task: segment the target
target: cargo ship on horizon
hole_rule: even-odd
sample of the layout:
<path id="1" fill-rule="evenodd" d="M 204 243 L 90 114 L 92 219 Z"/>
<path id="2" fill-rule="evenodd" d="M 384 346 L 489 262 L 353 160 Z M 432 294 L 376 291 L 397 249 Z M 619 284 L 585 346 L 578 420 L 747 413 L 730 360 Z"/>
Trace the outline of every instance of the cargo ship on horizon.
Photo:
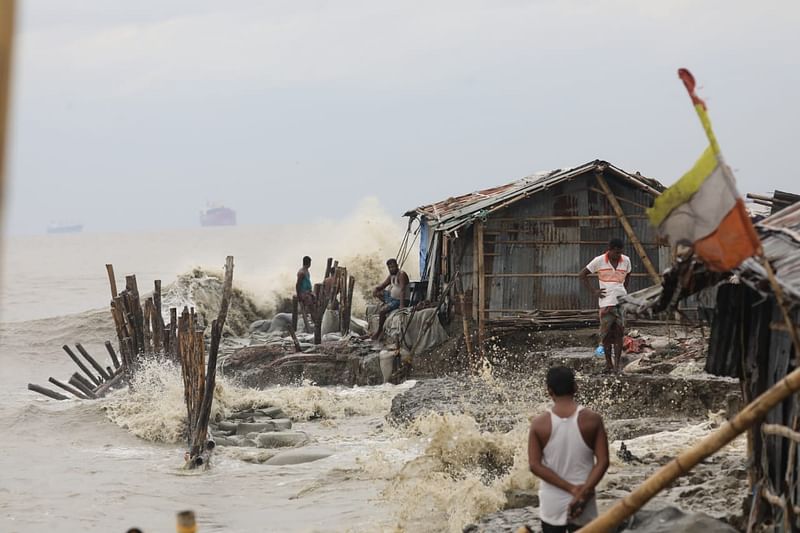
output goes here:
<path id="1" fill-rule="evenodd" d="M 202 227 L 211 226 L 236 226 L 236 212 L 232 209 L 219 205 L 210 205 L 200 212 L 200 222 Z"/>
<path id="2" fill-rule="evenodd" d="M 49 234 L 59 234 L 78 233 L 82 232 L 83 228 L 83 224 L 69 224 L 52 222 L 48 224 L 46 231 Z"/>

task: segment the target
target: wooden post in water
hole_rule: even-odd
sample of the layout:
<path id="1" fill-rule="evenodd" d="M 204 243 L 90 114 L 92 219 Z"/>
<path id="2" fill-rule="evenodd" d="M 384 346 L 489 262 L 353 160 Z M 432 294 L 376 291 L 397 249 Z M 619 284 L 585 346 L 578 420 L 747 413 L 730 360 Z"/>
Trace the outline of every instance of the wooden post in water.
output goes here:
<path id="1" fill-rule="evenodd" d="M 109 280 L 112 298 L 112 300 L 118 296 L 116 282 L 113 265 L 111 264 L 105 264 Z"/>
<path id="2" fill-rule="evenodd" d="M 90 364 L 99 374 L 101 378 L 105 381 L 109 380 L 111 376 L 107 373 L 105 369 L 91 356 L 80 343 L 76 343 L 76 348 Z"/>
<path id="3" fill-rule="evenodd" d="M 41 394 L 56 400 L 66 400 L 69 398 L 64 395 L 50 389 L 35 384 L 29 383 L 27 389 Z"/>
<path id="4" fill-rule="evenodd" d="M 115 369 L 120 368 L 120 363 L 118 358 L 110 341 L 106 341 L 105 346 L 113 363 Z"/>
<path id="5" fill-rule="evenodd" d="M 345 324 L 345 334 L 349 334 L 350 330 L 352 313 L 352 307 L 353 295 L 356 281 L 354 276 L 350 275 L 348 282 L 347 299 L 344 316 Z"/>
<path id="6" fill-rule="evenodd" d="M 178 513 L 177 518 L 176 533 L 196 533 L 197 531 L 195 515 L 193 511 L 185 511 Z"/>
<path id="7" fill-rule="evenodd" d="M 90 398 L 77 389 L 72 386 L 66 384 L 52 377 L 47 380 L 51 383 L 69 392 L 78 398 L 83 399 L 88 399 Z"/>
<path id="8" fill-rule="evenodd" d="M 90 399 L 96 399 L 96 395 L 94 392 L 94 386 L 90 383 L 81 375 L 76 372 L 70 378 L 68 382 L 77 389 L 79 390 Z"/>
<path id="9" fill-rule="evenodd" d="M 153 328 L 154 350 L 157 352 L 165 351 L 164 338 L 165 323 L 164 322 L 162 312 L 162 303 L 161 280 L 154 280 L 153 303 L 154 307 L 153 314 Z"/>
<path id="10" fill-rule="evenodd" d="M 144 354 L 150 354 L 154 353 L 152 342 L 152 331 L 151 327 L 152 319 L 152 312 L 154 308 L 152 298 L 146 298 L 143 308 L 143 319 L 142 326 L 143 324 Z"/>
<path id="11" fill-rule="evenodd" d="M 189 448 L 186 469 L 207 465 L 214 443 L 208 437 L 208 426 L 213 399 L 215 384 L 217 359 L 223 330 L 232 294 L 233 268 L 233 256 L 227 256 L 222 298 L 219 313 L 216 319 L 212 322 L 208 364 L 205 364 L 203 330 L 196 327 L 196 316 L 193 310 L 184 309 L 179 321 L 177 345 L 181 364 L 188 421 L 187 441 Z"/>
<path id="12" fill-rule="evenodd" d="M 95 386 L 101 384 L 101 380 L 94 375 L 73 352 L 68 345 L 63 345 L 62 348 L 69 356 L 78 367 L 89 377 L 91 382 L 93 382 Z"/>
<path id="13" fill-rule="evenodd" d="M 172 307 L 170 310 L 170 320 L 168 337 L 169 351 L 171 358 L 178 359 L 177 329 L 177 308 Z"/>
<path id="14" fill-rule="evenodd" d="M 312 310 L 314 323 L 314 344 L 317 345 L 321 344 L 321 337 L 322 317 L 324 314 L 326 303 L 323 303 L 324 284 L 314 284 L 315 308 Z"/>

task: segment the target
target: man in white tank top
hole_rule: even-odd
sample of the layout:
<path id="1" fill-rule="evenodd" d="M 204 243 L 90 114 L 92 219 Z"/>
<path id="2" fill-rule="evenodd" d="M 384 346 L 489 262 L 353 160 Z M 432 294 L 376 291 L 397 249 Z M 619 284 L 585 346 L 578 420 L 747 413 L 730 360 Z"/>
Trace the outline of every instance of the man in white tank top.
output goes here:
<path id="1" fill-rule="evenodd" d="M 543 533 L 563 533 L 575 531 L 597 516 L 597 509 L 594 493 L 595 488 L 607 470 L 609 463 L 608 441 L 602 418 L 599 414 L 578 405 L 575 401 L 576 385 L 573 370 L 563 366 L 549 369 L 547 376 L 547 390 L 554 402 L 553 407 L 546 412 L 532 419 L 528 447 L 529 464 L 531 472 L 539 478 L 540 514 Z"/>

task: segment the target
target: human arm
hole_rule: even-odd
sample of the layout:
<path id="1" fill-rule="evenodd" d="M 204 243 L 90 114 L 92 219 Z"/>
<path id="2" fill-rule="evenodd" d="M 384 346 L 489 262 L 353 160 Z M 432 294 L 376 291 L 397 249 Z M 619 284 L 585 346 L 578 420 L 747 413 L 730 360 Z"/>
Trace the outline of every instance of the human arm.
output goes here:
<path id="1" fill-rule="evenodd" d="M 631 275 L 630 270 L 626 275 L 624 283 L 624 286 L 626 290 L 627 291 L 629 284 L 629 280 L 630 282 Z"/>
<path id="2" fill-rule="evenodd" d="M 577 487 L 568 482 L 559 476 L 552 470 L 542 464 L 543 448 L 536 432 L 536 428 L 537 424 L 541 424 L 542 418 L 533 419 L 529 433 L 528 452 L 529 464 L 529 468 L 532 473 L 540 479 L 563 490 L 572 494 Z"/>
<path id="3" fill-rule="evenodd" d="M 303 282 L 305 276 L 303 272 L 298 272 L 297 275 L 296 285 L 295 287 L 296 291 L 296 295 L 299 297 L 301 293 L 302 282 Z"/>
<path id="4" fill-rule="evenodd" d="M 594 452 L 595 459 L 595 463 L 588 476 L 584 484 L 579 486 L 577 493 L 573 493 L 573 498 L 569 505 L 570 513 L 570 517 L 574 518 L 580 515 L 586 502 L 593 493 L 595 488 L 607 471 L 609 464 L 609 450 L 607 434 L 605 430 L 602 418 L 599 414 L 586 410 L 584 416 L 589 417 L 589 424 L 594 427 L 594 442 L 592 447 Z"/>
<path id="5" fill-rule="evenodd" d="M 404 272 L 401 271 L 400 275 L 398 277 L 398 282 L 400 290 L 402 295 L 400 305 L 401 308 L 406 307 L 407 302 L 405 299 L 406 289 L 410 282 L 408 275 Z"/>
<path id="6" fill-rule="evenodd" d="M 379 285 L 374 288 L 373 292 L 373 296 L 378 297 L 379 297 L 382 292 L 388 287 L 391 282 L 391 277 L 387 275 L 387 278 Z"/>
<path id="7" fill-rule="evenodd" d="M 605 290 L 600 288 L 593 288 L 589 279 L 589 275 L 593 273 L 588 268 L 584 268 L 579 274 L 579 278 L 582 284 L 594 297 L 601 298 L 605 296 Z"/>

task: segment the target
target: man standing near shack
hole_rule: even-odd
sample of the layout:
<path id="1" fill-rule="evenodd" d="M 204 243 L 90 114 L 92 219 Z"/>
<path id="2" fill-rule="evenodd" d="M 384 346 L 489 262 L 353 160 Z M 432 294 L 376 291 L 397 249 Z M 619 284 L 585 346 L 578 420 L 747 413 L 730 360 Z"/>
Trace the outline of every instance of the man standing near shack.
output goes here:
<path id="1" fill-rule="evenodd" d="M 379 312 L 379 325 L 377 330 L 373 337 L 374 340 L 379 339 L 383 331 L 384 324 L 389 314 L 395 310 L 405 307 L 408 303 L 409 299 L 409 278 L 407 274 L 399 268 L 397 260 L 393 258 L 386 261 L 389 276 L 384 281 L 374 289 L 373 295 L 383 302 Z"/>
<path id="2" fill-rule="evenodd" d="M 312 331 L 309 321 L 307 317 L 307 312 L 313 310 L 316 302 L 310 275 L 311 258 L 308 255 L 302 258 L 302 267 L 298 270 L 296 280 L 296 295 L 301 307 L 301 311 L 306 330 L 307 332 Z"/>
<path id="3" fill-rule="evenodd" d="M 608 250 L 603 254 L 594 258 L 579 274 L 582 283 L 599 301 L 600 336 L 605 355 L 607 371 L 620 371 L 621 357 L 623 348 L 624 330 L 624 312 L 617 299 L 627 294 L 627 288 L 631 271 L 631 262 L 629 257 L 623 254 L 623 243 L 621 239 L 615 238 L 610 240 Z M 589 274 L 597 274 L 599 282 L 599 288 L 593 288 L 588 278 Z M 614 352 L 614 359 L 612 364 L 612 348 Z"/>
<path id="4" fill-rule="evenodd" d="M 540 515 L 543 533 L 563 533 L 575 531 L 598 515 L 594 489 L 604 475 L 609 465 L 608 441 L 602 418 L 599 414 L 578 405 L 574 397 L 577 390 L 573 371 L 565 366 L 549 368 L 546 379 L 547 392 L 554 402 L 552 408 L 532 419 L 529 433 L 528 452 L 530 471 L 540 479 Z"/>

